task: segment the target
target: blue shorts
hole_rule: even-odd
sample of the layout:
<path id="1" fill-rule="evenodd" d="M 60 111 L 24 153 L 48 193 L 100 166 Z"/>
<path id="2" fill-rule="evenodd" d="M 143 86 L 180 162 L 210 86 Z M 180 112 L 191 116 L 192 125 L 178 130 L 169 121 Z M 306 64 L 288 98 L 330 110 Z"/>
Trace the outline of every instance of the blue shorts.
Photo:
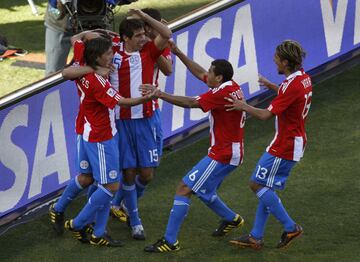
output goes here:
<path id="1" fill-rule="evenodd" d="M 161 119 L 161 112 L 159 108 L 157 108 L 156 110 L 155 108 L 154 114 L 151 118 L 152 122 L 155 127 L 156 133 L 156 140 L 158 153 L 159 157 L 161 157 L 163 153 L 163 133 Z"/>
<path id="2" fill-rule="evenodd" d="M 159 158 L 157 146 L 156 141 L 156 129 L 152 123 L 151 118 L 143 118 L 141 119 L 116 120 L 116 124 L 119 134 L 120 166 L 121 164 L 122 169 L 134 168 L 149 167 L 157 167 L 159 164 Z"/>
<path id="3" fill-rule="evenodd" d="M 273 156 L 267 152 L 265 152 L 260 159 L 252 175 L 251 180 L 256 183 L 274 189 L 280 189 L 280 190 L 284 189 L 287 178 L 289 175 L 291 170 L 296 163 L 296 161 L 288 160 L 281 158 Z"/>
<path id="4" fill-rule="evenodd" d="M 85 174 L 91 174 L 92 172 L 91 165 L 90 167 L 89 159 L 85 151 L 84 146 L 84 142 L 82 138 L 82 135 L 77 135 L 77 146 L 76 161 L 76 168 L 78 172 L 78 173 Z"/>
<path id="5" fill-rule="evenodd" d="M 94 180 L 101 184 L 107 184 L 121 181 L 120 180 L 121 174 L 119 163 L 118 135 L 116 134 L 112 139 L 101 142 L 91 142 L 83 141 L 85 152 L 87 154 L 93 173 Z"/>
<path id="6" fill-rule="evenodd" d="M 216 191 L 226 176 L 238 166 L 227 164 L 223 164 L 206 156 L 196 164 L 188 174 L 183 177 L 182 181 L 199 197 L 207 201 L 211 201 L 214 196 L 216 197 Z"/>

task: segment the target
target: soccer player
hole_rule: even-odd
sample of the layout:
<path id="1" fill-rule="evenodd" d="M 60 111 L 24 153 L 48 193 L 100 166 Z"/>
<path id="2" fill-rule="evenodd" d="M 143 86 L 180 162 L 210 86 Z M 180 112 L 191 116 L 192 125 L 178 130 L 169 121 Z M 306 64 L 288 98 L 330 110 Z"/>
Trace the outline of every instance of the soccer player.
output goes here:
<path id="1" fill-rule="evenodd" d="M 96 191 L 92 194 L 84 208 L 80 212 L 76 218 L 65 221 L 65 228 L 73 232 L 74 236 L 83 243 L 90 243 L 96 245 L 102 245 L 112 247 L 122 246 L 122 242 L 114 240 L 105 232 L 108 216 L 110 209 L 110 202 L 114 193 L 118 190 L 121 173 L 119 163 L 118 135 L 115 125 L 114 109 L 115 105 L 130 106 L 137 105 L 145 102 L 151 100 L 152 94 L 136 98 L 122 98 L 117 91 L 111 87 L 110 83 L 107 79 L 96 73 L 91 72 L 76 80 L 78 89 L 81 93 L 81 105 L 84 118 L 84 128 L 82 138 L 83 152 L 79 159 L 87 159 L 89 166 L 89 170 L 93 175 L 98 184 Z M 111 39 L 99 37 L 88 41 L 85 43 L 84 57 L 86 64 L 95 70 L 99 66 L 106 68 L 111 67 L 113 55 Z M 95 215 L 95 220 L 94 231 L 89 240 L 85 232 L 86 225 L 93 220 Z M 73 68 L 68 68 L 63 70 L 63 77 L 71 79 L 74 75 Z"/>
<path id="2" fill-rule="evenodd" d="M 141 194 L 147 184 L 152 180 L 153 176 L 154 168 L 158 166 L 158 162 L 159 158 L 156 141 L 156 129 L 151 119 L 153 115 L 153 110 L 152 101 L 131 108 L 125 108 L 121 107 L 116 113 L 116 123 L 117 127 L 120 132 L 119 142 L 120 146 L 121 164 L 119 165 L 124 169 L 122 187 L 125 205 L 128 209 L 133 239 L 140 240 L 146 239 L 143 226 L 139 217 L 137 205 L 137 194 Z M 115 48 L 114 60 L 115 72 L 110 75 L 111 84 L 116 88 L 123 97 L 131 97 L 135 98 L 141 96 L 138 86 L 142 84 L 153 84 L 154 67 L 159 57 L 162 53 L 171 35 L 171 30 L 165 25 L 146 14 L 138 9 L 131 9 L 129 15 L 135 15 L 141 19 L 128 18 L 123 20 L 120 24 L 119 29 L 119 33 L 121 40 Z M 148 41 L 145 34 L 144 22 L 159 33 L 152 41 Z M 141 175 L 136 179 L 137 169 Z"/>
<path id="3" fill-rule="evenodd" d="M 158 88 L 158 82 L 159 72 L 161 71 L 164 75 L 169 76 L 172 72 L 172 63 L 171 52 L 169 47 L 165 47 L 162 53 L 158 58 L 154 67 L 153 84 Z M 153 102 L 153 108 L 154 112 L 151 118 L 156 129 L 156 136 L 157 150 L 159 159 L 158 162 L 160 162 L 163 150 L 163 134 L 161 120 L 160 110 L 159 105 L 156 98 Z M 123 191 L 121 187 L 120 189 L 116 194 L 112 202 L 111 215 L 117 218 L 123 222 L 127 222 L 128 218 L 127 212 L 127 208 L 123 204 Z M 142 181 L 141 176 L 136 175 L 135 180 L 136 190 L 138 199 L 144 194 L 145 187 L 142 185 L 146 184 L 146 181 Z M 142 11 L 158 21 L 162 21 L 161 14 L 159 10 L 152 8 L 143 8 Z M 144 27 L 146 36 L 148 37 L 150 42 L 153 40 L 160 34 L 152 28 L 146 23 Z"/>
<path id="4" fill-rule="evenodd" d="M 291 241 L 300 236 L 303 232 L 302 227 L 294 222 L 294 220 L 289 216 L 275 190 L 280 190 L 284 189 L 287 178 L 294 165 L 300 160 L 303 155 L 307 139 L 305 129 L 305 122 L 310 109 L 312 93 L 312 85 L 310 77 L 306 74 L 302 68 L 302 61 L 305 56 L 305 53 L 299 43 L 291 40 L 286 40 L 277 46 L 274 59 L 279 74 L 284 74 L 287 78 L 278 86 L 263 77 L 259 79 L 260 84 L 264 85 L 270 89 L 277 90 L 278 94 L 273 100 L 267 109 L 261 109 L 250 106 L 242 99 L 232 96 L 226 99 L 232 104 L 226 105 L 228 111 L 238 110 L 247 112 L 254 117 L 262 120 L 266 120 L 275 116 L 275 127 L 276 131 L 275 136 L 260 159 L 251 177 L 250 186 L 251 190 L 255 193 L 259 200 L 253 227 L 250 233 L 230 241 L 232 243 L 243 247 L 247 247 L 259 250 L 264 246 L 263 240 L 265 225 L 270 213 L 282 224 L 284 229 L 277 247 L 282 248 L 288 246 Z"/>
<path id="5" fill-rule="evenodd" d="M 85 188 L 92 184 L 94 180 L 90 171 L 89 166 L 88 159 L 77 159 L 76 161 L 79 174 L 71 180 L 58 201 L 50 206 L 49 211 L 50 220 L 53 228 L 57 234 L 62 234 L 64 231 L 64 213 L 66 208 L 77 195 Z M 73 67 L 85 66 L 84 56 L 85 42 L 98 37 L 105 36 L 105 32 L 88 31 L 84 31 L 72 37 L 71 41 L 74 48 Z M 83 143 L 81 137 L 83 133 L 85 120 L 83 115 L 81 103 L 80 103 L 78 115 L 76 119 L 76 123 L 75 128 L 77 136 L 77 151 L 76 157 L 79 158 L 83 149 Z M 97 67 L 96 71 L 99 75 L 108 72 L 111 69 L 105 68 Z M 78 88 L 79 99 L 81 99 L 82 94 Z M 93 70 L 90 66 L 84 69 L 88 71 Z"/>
<path id="6" fill-rule="evenodd" d="M 232 112 L 227 112 L 224 106 L 226 102 L 224 98 L 233 95 L 241 99 L 243 96 L 240 86 L 232 80 L 233 74 L 233 70 L 232 66 L 228 61 L 220 59 L 213 61 L 208 71 L 188 58 L 177 49 L 174 53 L 181 56 L 181 60 L 186 60 L 186 64 L 192 69 L 196 68 L 196 72 L 195 76 L 202 80 L 210 87 L 209 91 L 197 97 L 191 97 L 171 95 L 158 90 L 158 97 L 172 104 L 186 108 L 200 108 L 205 112 L 209 112 L 210 132 L 210 139 L 211 145 L 208 151 L 208 155 L 198 162 L 183 178 L 177 187 L 165 234 L 162 238 L 152 245 L 145 247 L 145 252 L 168 252 L 181 249 L 177 238 L 180 227 L 187 215 L 190 204 L 190 198 L 193 193 L 214 212 L 223 219 L 217 229 L 213 232 L 213 236 L 222 236 L 226 234 L 236 227 L 240 227 L 244 222 L 243 218 L 228 207 L 220 198 L 217 194 L 217 190 L 226 176 L 238 166 L 242 163 L 244 150 L 243 135 L 243 129 L 245 122 L 245 114 L 239 114 Z"/>

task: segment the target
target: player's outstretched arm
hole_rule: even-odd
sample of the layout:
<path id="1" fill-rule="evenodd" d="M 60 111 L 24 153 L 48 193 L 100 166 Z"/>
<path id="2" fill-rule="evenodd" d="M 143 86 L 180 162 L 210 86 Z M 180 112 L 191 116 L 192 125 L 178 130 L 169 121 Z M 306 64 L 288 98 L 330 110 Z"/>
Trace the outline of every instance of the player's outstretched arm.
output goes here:
<path id="1" fill-rule="evenodd" d="M 169 103 L 185 108 L 200 108 L 200 105 L 198 101 L 193 97 L 179 96 L 173 95 L 160 91 L 159 98 L 160 98 Z"/>
<path id="2" fill-rule="evenodd" d="M 88 66 L 80 66 L 82 67 L 76 66 L 69 66 L 62 71 L 62 75 L 64 79 L 69 80 L 71 80 L 79 78 L 89 73 L 95 72 L 94 71 L 94 69 L 92 67 Z"/>
<path id="3" fill-rule="evenodd" d="M 135 106 L 144 103 L 148 101 L 159 97 L 159 90 L 155 86 L 149 85 L 146 88 L 142 89 L 143 84 L 141 87 L 140 85 L 140 90 L 142 91 L 143 95 L 142 97 L 132 98 L 123 98 L 123 97 L 118 101 L 118 105 L 128 107 Z"/>
<path id="4" fill-rule="evenodd" d="M 188 108 L 200 108 L 200 105 L 197 99 L 194 97 L 179 96 L 173 95 L 163 92 L 155 87 L 155 86 L 148 84 L 144 84 L 140 86 L 140 91 L 144 94 L 149 95 L 149 92 L 153 97 L 154 98 L 160 98 L 167 102 L 181 107 Z"/>
<path id="5" fill-rule="evenodd" d="M 154 42 L 156 46 L 159 50 L 163 50 L 167 45 L 168 40 L 171 38 L 172 34 L 171 30 L 169 29 L 167 25 L 166 25 L 160 21 L 158 21 L 153 18 L 139 9 L 130 9 L 129 11 L 129 15 L 135 15 L 135 17 L 138 17 L 146 23 L 152 28 L 159 33 L 154 40 Z"/>
<path id="6" fill-rule="evenodd" d="M 172 52 L 173 53 L 181 60 L 192 74 L 203 82 L 205 75 L 207 75 L 207 71 L 197 63 L 185 55 L 177 46 L 174 41 L 170 40 L 169 41 L 169 45 Z"/>
<path id="7" fill-rule="evenodd" d="M 264 86 L 276 92 L 278 92 L 279 86 L 274 83 L 273 83 L 261 75 L 259 73 L 259 77 L 258 82 L 261 86 Z"/>
<path id="8" fill-rule="evenodd" d="M 235 96 L 229 94 L 230 97 L 225 97 L 224 99 L 231 103 L 226 105 L 225 104 L 226 111 L 231 111 L 235 110 L 240 111 L 245 111 L 255 118 L 262 120 L 267 120 L 273 117 L 273 115 L 270 111 L 266 109 L 262 109 L 258 108 L 248 105 L 244 99 L 239 99 Z"/>

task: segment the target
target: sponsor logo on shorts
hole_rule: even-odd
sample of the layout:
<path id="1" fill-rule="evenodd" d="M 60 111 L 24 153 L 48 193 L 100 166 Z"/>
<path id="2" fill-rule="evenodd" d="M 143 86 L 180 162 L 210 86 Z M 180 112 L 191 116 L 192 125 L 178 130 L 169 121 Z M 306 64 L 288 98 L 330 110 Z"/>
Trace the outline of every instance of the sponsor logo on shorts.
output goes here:
<path id="1" fill-rule="evenodd" d="M 86 169 L 90 166 L 89 165 L 88 161 L 84 160 L 83 159 L 80 163 L 80 168 L 82 169 Z"/>
<path id="2" fill-rule="evenodd" d="M 112 170 L 109 172 L 109 176 L 111 179 L 115 179 L 117 176 L 117 171 L 116 170 Z"/>

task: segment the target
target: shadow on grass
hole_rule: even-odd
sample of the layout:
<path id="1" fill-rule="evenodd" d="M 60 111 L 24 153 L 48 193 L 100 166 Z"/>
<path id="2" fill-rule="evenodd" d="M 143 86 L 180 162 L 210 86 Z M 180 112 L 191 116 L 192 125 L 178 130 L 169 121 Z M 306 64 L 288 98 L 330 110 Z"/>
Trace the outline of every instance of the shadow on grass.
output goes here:
<path id="1" fill-rule="evenodd" d="M 0 24 L 0 31 L 8 40 L 8 44 L 15 47 L 25 49 L 34 52 L 44 52 L 45 44 L 45 29 L 43 21 L 25 21 L 21 22 L 4 24 Z"/>
<path id="2" fill-rule="evenodd" d="M 30 6 L 27 0 L 1 0 L 0 3 L 0 9 L 7 9 L 11 11 L 15 11 L 14 7 L 24 6 L 28 5 L 30 11 Z M 48 1 L 46 0 L 33 0 L 34 4 L 38 7 L 41 6 L 45 7 Z"/>

